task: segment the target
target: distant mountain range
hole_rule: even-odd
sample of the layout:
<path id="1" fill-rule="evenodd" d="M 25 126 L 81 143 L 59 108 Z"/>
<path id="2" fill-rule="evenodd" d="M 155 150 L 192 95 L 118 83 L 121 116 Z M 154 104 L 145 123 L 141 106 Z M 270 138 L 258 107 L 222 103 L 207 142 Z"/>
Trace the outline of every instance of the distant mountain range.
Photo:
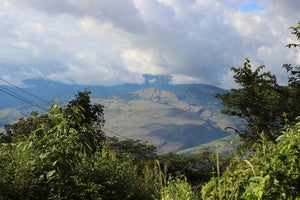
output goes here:
<path id="1" fill-rule="evenodd" d="M 106 128 L 116 133 L 130 138 L 143 140 L 152 143 L 158 147 L 159 151 L 165 153 L 170 151 L 176 152 L 191 148 L 195 151 L 195 147 L 201 145 L 229 136 L 231 133 L 224 130 L 225 126 L 230 126 L 237 127 L 237 125 L 230 121 L 228 117 L 220 115 L 219 112 L 222 107 L 219 100 L 214 97 L 215 93 L 225 93 L 229 91 L 214 86 L 201 84 L 189 84 L 175 85 L 169 84 L 171 79 L 170 76 L 161 76 L 144 75 L 145 80 L 144 84 L 127 84 L 115 86 L 95 86 L 71 85 L 48 81 L 43 79 L 33 80 L 26 80 L 24 83 L 29 86 L 23 89 L 30 93 L 48 101 L 57 99 L 59 97 L 61 101 L 65 103 L 69 101 L 78 91 L 82 91 L 86 88 L 92 92 L 91 97 L 93 103 L 99 103 L 105 105 L 105 110 Z M 4 93 L 0 93 L 0 127 L 7 123 L 15 121 L 21 116 L 28 116 L 31 111 L 38 109 Z M 50 107 L 46 103 L 12 86 L 3 86 L 16 94 L 19 94 L 44 107 Z"/>

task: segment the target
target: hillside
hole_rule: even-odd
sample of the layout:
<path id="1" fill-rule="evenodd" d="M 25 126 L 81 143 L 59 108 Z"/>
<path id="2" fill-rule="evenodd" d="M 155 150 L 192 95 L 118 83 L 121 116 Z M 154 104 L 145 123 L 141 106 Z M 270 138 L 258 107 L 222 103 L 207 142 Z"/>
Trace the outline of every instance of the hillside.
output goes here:
<path id="1" fill-rule="evenodd" d="M 216 92 L 223 93 L 228 91 L 213 86 L 200 84 L 180 85 L 173 85 L 169 84 L 170 76 L 157 76 L 145 75 L 145 84 L 128 84 L 116 86 L 89 86 L 70 85 L 42 80 L 29 80 L 25 82 L 28 86 L 26 90 L 38 96 L 47 100 L 54 100 L 60 97 L 60 101 L 65 103 L 71 99 L 73 94 L 87 87 L 92 93 L 92 102 L 105 105 L 105 110 L 106 128 L 124 136 L 136 139 L 140 139 L 157 145 L 160 152 L 177 152 L 189 148 L 194 152 L 194 147 L 217 140 L 232 134 L 223 130 L 228 126 L 236 126 L 227 118 L 218 113 L 222 107 L 219 101 L 214 96 Z M 28 116 L 32 110 L 37 110 L 41 113 L 43 112 L 32 106 L 26 105 L 21 101 L 12 97 L 0 93 L 1 100 L 0 105 L 0 127 L 7 123 L 15 121 L 22 116 Z M 6 86 L 17 93 L 21 92 L 15 88 Z M 49 105 L 38 103 L 47 109 Z"/>
<path id="2" fill-rule="evenodd" d="M 105 105 L 105 116 L 106 122 L 105 127 L 110 130 L 117 133 L 130 138 L 139 139 L 152 143 L 158 147 L 159 151 L 165 153 L 170 151 L 175 152 L 201 144 L 207 143 L 212 141 L 218 139 L 228 136 L 230 133 L 223 130 L 224 124 L 234 126 L 231 122 L 219 116 L 215 116 L 207 109 L 201 106 L 194 106 L 178 99 L 174 93 L 160 90 L 154 88 L 150 88 L 131 93 L 125 96 L 118 96 L 102 98 L 93 98 L 91 102 Z"/>

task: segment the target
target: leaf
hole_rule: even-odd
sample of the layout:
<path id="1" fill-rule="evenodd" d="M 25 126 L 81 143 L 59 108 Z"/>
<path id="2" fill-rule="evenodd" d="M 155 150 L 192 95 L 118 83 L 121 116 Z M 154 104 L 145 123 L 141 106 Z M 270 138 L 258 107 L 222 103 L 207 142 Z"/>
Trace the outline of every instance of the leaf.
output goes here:
<path id="1" fill-rule="evenodd" d="M 39 181 L 43 181 L 44 179 L 44 175 L 40 175 L 39 180 Z"/>
<path id="2" fill-rule="evenodd" d="M 53 162 L 52 165 L 53 166 L 55 166 L 58 160 L 57 160 Z"/>
<path id="3" fill-rule="evenodd" d="M 39 155 L 39 157 L 40 159 L 44 159 L 46 157 L 51 153 L 49 152 L 45 152 L 47 153 L 43 153 Z"/>
<path id="4" fill-rule="evenodd" d="M 32 146 L 33 142 L 31 141 L 30 141 L 27 146 L 27 149 L 30 149 Z"/>
<path id="5" fill-rule="evenodd" d="M 49 171 L 46 176 L 48 180 L 51 180 L 53 175 L 54 175 L 54 174 L 56 170 L 51 170 L 53 171 Z"/>
<path id="6" fill-rule="evenodd" d="M 52 153 L 53 152 L 57 149 L 56 146 L 57 145 L 53 145 L 51 149 Z"/>

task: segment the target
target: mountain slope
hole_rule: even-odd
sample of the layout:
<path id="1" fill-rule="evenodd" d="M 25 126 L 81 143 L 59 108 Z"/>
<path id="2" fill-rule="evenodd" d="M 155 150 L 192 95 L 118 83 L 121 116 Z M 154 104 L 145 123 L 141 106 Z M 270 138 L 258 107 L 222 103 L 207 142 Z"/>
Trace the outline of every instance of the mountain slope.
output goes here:
<path id="1" fill-rule="evenodd" d="M 217 117 L 212 115 L 210 111 L 201 106 L 195 106 L 191 105 L 186 102 L 179 100 L 175 94 L 165 91 L 159 90 L 154 88 L 150 88 L 131 93 L 124 98 L 116 96 L 109 98 L 92 98 L 93 103 L 99 103 L 105 105 L 105 110 L 106 128 L 124 136 L 136 139 L 141 139 L 152 143 L 158 147 L 159 151 L 165 153 L 170 151 L 175 152 L 201 144 L 203 144 L 229 135 L 230 133 L 223 130 L 221 120 Z M 227 120 L 227 124 L 233 124 Z"/>
<path id="2" fill-rule="evenodd" d="M 106 122 L 105 127 L 119 134 L 132 138 L 148 141 L 158 146 L 160 152 L 166 152 L 170 151 L 175 152 L 213 141 L 229 135 L 230 133 L 223 130 L 227 126 L 237 127 L 229 119 L 219 114 L 222 105 L 214 96 L 216 92 L 223 93 L 228 91 L 213 86 L 201 84 L 173 85 L 169 84 L 170 80 L 170 76 L 157 76 L 145 75 L 145 84 L 127 84 L 116 86 L 94 86 L 70 85 L 43 80 L 28 80 L 25 82 L 29 87 L 25 89 L 39 97 L 48 100 L 54 100 L 58 98 L 64 103 L 68 102 L 74 94 L 87 88 L 93 93 L 91 95 L 93 103 L 105 104 L 105 116 Z M 32 106 L 21 106 L 25 103 L 4 94 L 0 92 L 0 127 L 7 123 L 15 121 L 21 116 L 29 116 L 32 110 L 37 110 L 41 113 L 43 112 Z M 27 95 L 26 97 L 41 105 L 46 108 L 50 106 Z M 16 87 L 4 86 L 19 94 L 21 93 Z"/>

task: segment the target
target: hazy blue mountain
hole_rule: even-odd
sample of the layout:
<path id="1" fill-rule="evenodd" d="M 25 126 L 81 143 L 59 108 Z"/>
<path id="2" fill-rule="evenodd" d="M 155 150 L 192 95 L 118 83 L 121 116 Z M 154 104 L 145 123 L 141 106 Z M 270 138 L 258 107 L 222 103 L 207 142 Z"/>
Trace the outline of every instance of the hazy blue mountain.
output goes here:
<path id="1" fill-rule="evenodd" d="M 65 84 L 42 79 L 33 79 L 24 81 L 27 87 L 23 89 L 47 101 L 54 100 L 58 98 L 64 103 L 68 102 L 78 91 L 82 91 L 86 88 L 92 92 L 91 96 L 93 103 L 100 103 L 105 105 L 105 116 L 106 122 L 105 127 L 117 133 L 130 138 L 146 140 L 158 146 L 159 150 L 163 152 L 171 151 L 176 152 L 220 139 L 232 134 L 223 130 L 226 126 L 237 126 L 227 118 L 218 113 L 222 107 L 219 100 L 214 97 L 215 93 L 224 93 L 229 91 L 213 86 L 202 84 L 188 84 L 174 85 L 170 84 L 171 77 L 163 75 L 156 76 L 150 75 L 144 75 L 145 81 L 143 84 L 126 84 L 114 86 L 94 86 Z M 0 127 L 7 123 L 17 120 L 21 116 L 28 116 L 32 110 L 36 110 L 41 113 L 45 111 L 39 109 L 20 100 L 0 92 Z M 50 104 L 29 95 L 12 86 L 3 86 L 15 95 L 20 95 L 37 104 L 45 108 L 49 108 Z"/>
<path id="2" fill-rule="evenodd" d="M 86 88 L 92 92 L 92 97 L 98 97 L 118 95 L 124 95 L 136 91 L 149 88 L 154 88 L 175 93 L 181 100 L 187 101 L 191 104 L 208 106 L 212 104 L 215 105 L 219 103 L 214 97 L 215 92 L 223 93 L 228 91 L 210 85 L 200 84 L 193 84 L 171 85 L 170 83 L 171 77 L 167 75 L 144 75 L 145 80 L 144 84 L 127 84 L 112 86 L 94 86 L 70 84 L 66 84 L 42 79 L 33 79 L 25 80 L 24 83 L 27 87 L 23 89 L 35 95 L 48 101 L 52 101 L 58 98 L 64 103 L 70 100 L 78 91 L 82 91 Z M 23 105 L 25 103 L 0 91 L 0 109 L 5 109 L 3 108 Z M 33 97 L 11 86 L 2 86 L 4 87 L 18 94 L 19 94 L 32 101 L 43 106 L 47 107 L 48 105 Z"/>

